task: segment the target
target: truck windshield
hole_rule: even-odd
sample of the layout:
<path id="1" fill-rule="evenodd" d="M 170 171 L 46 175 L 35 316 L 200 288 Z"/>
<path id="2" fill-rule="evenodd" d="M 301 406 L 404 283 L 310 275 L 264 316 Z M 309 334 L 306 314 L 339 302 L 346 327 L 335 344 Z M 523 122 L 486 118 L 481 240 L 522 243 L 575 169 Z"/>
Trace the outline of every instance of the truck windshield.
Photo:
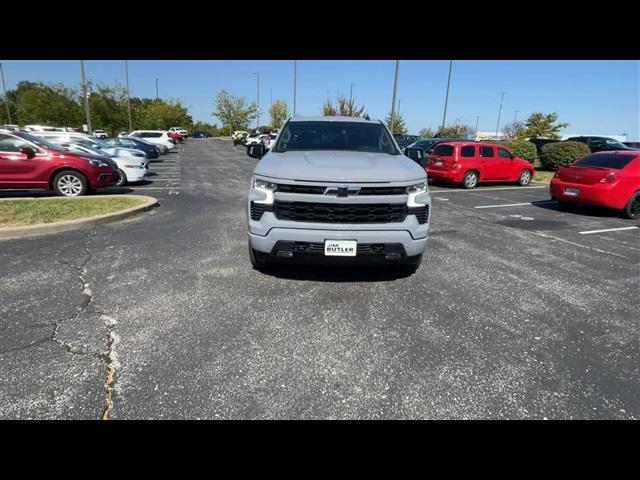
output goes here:
<path id="1" fill-rule="evenodd" d="M 388 132 L 381 123 L 326 121 L 293 121 L 287 123 L 280 134 L 274 152 L 281 153 L 292 151 L 341 150 L 399 155 L 400 153 L 396 148 Z"/>

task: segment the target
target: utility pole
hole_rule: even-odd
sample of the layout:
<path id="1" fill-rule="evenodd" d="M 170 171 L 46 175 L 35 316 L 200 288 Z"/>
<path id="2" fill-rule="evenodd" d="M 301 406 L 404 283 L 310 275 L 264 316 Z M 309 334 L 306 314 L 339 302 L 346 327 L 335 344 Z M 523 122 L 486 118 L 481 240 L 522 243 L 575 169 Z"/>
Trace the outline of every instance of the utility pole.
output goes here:
<path id="1" fill-rule="evenodd" d="M 0 63 L 0 75 L 2 80 L 4 99 L 5 97 L 5 102 L 7 113 L 8 120 L 8 124 L 12 124 L 8 98 L 6 92 L 6 87 L 3 70 L 2 67 L 2 63 Z"/>
<path id="2" fill-rule="evenodd" d="M 395 119 L 395 109 L 397 93 L 397 88 L 399 72 L 399 60 L 396 60 L 394 86 L 393 90 L 392 105 L 390 126 L 390 130 L 393 136 L 393 131 Z"/>
<path id="3" fill-rule="evenodd" d="M 158 85 L 159 79 L 157 78 L 155 79 L 156 83 L 156 100 L 160 99 L 159 98 L 159 89 Z"/>
<path id="4" fill-rule="evenodd" d="M 445 101 L 443 117 L 442 123 L 440 131 L 443 131 L 445 126 L 446 115 L 447 111 L 448 99 L 450 87 L 450 83 L 452 70 L 452 65 L 453 61 L 451 59 L 450 61 L 447 86 Z"/>
<path id="5" fill-rule="evenodd" d="M 257 76 L 257 108 L 258 106 L 257 115 L 257 125 L 256 129 L 258 129 L 260 125 L 260 120 L 259 122 L 260 116 L 260 99 L 259 94 L 260 90 L 259 83 L 260 74 L 259 73 L 255 73 L 253 74 Z"/>
<path id="6" fill-rule="evenodd" d="M 129 61 L 125 60 L 125 71 L 126 79 L 127 101 L 128 114 L 129 126 L 129 132 L 133 132 L 132 123 L 132 117 L 131 113 L 130 96 L 129 85 L 128 66 L 128 62 Z"/>
<path id="7" fill-rule="evenodd" d="M 89 135 L 91 135 L 92 131 L 89 102 L 89 93 L 87 89 L 87 85 L 85 75 L 84 66 L 84 62 L 82 59 L 80 62 L 81 70 L 82 84 L 84 101 L 86 118 L 87 126 Z"/>
<path id="8" fill-rule="evenodd" d="M 297 69 L 297 60 L 294 60 L 294 73 L 293 94 L 293 115 L 295 118 L 296 114 L 296 99 Z"/>
<path id="9" fill-rule="evenodd" d="M 496 129 L 496 139 L 497 139 L 499 131 L 500 120 L 502 111 L 503 102 L 504 96 L 507 92 L 499 92 L 501 95 L 500 109 L 499 110 L 498 119 Z"/>

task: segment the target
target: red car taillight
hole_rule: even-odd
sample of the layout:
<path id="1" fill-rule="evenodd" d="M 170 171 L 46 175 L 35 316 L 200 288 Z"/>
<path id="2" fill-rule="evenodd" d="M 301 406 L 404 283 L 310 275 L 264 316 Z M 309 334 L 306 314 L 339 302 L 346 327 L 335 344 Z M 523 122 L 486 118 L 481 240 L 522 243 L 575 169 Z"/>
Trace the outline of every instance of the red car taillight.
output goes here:
<path id="1" fill-rule="evenodd" d="M 600 181 L 600 183 L 615 183 L 617 179 L 615 173 L 613 172 L 608 172 Z"/>

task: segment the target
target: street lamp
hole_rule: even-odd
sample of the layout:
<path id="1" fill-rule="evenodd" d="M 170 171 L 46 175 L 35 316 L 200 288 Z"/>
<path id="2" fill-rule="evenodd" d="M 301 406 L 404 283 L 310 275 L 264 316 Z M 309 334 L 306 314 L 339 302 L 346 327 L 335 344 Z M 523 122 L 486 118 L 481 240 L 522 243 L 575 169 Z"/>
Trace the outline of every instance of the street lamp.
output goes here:
<path id="1" fill-rule="evenodd" d="M 92 130 L 90 114 L 89 97 L 89 93 L 87 89 L 87 85 L 85 76 L 84 65 L 84 61 L 80 59 L 81 73 L 82 83 L 85 111 L 88 133 L 91 134 Z"/>
<path id="2" fill-rule="evenodd" d="M 158 85 L 159 79 L 157 78 L 155 79 L 156 83 L 156 100 L 160 99 L 159 98 L 159 89 Z"/>
<path id="3" fill-rule="evenodd" d="M 397 93 L 397 88 L 399 72 L 399 60 L 396 60 L 395 73 L 392 102 L 392 106 L 390 122 L 390 128 L 392 135 L 393 133 L 394 124 L 395 118 L 395 109 Z"/>
<path id="4" fill-rule="evenodd" d="M 2 80 L 4 99 L 5 97 L 5 102 L 7 113 L 8 120 L 8 124 L 12 124 L 8 98 L 6 92 L 6 86 L 2 67 L 2 63 L 0 63 L 0 75 Z"/>
<path id="5" fill-rule="evenodd" d="M 449 92 L 450 88 L 450 84 L 452 69 L 452 65 L 453 61 L 451 59 L 450 61 L 448 77 L 447 88 L 446 92 L 444 110 L 442 123 L 440 131 L 442 132 L 444 130 L 446 117 L 448 101 Z"/>
<path id="6" fill-rule="evenodd" d="M 127 101 L 128 114 L 129 126 L 129 132 L 133 132 L 132 123 L 131 109 L 130 100 L 129 82 L 128 69 L 128 62 L 129 61 L 125 60 L 125 71 L 126 79 Z"/>
<path id="7" fill-rule="evenodd" d="M 501 93 L 501 98 L 500 107 L 499 111 L 497 124 L 496 131 L 496 138 L 497 140 L 499 129 L 500 121 L 502 110 L 504 95 L 508 92 L 498 92 Z"/>
<path id="8" fill-rule="evenodd" d="M 296 114 L 296 99 L 297 69 L 297 60 L 294 60 L 294 73 L 293 94 L 293 115 L 295 118 Z"/>
<path id="9" fill-rule="evenodd" d="M 357 84 L 351 83 L 350 86 L 350 104 L 351 104 L 353 96 L 352 93 L 353 95 L 353 86 Z"/>
<path id="10" fill-rule="evenodd" d="M 476 122 L 474 134 L 474 141 L 477 137 L 478 125 L 480 116 L 477 116 L 476 118 Z"/>
<path id="11" fill-rule="evenodd" d="M 257 76 L 257 108 L 258 106 L 257 113 L 257 125 L 256 129 L 258 129 L 260 124 L 259 120 L 260 118 L 260 100 L 259 93 L 260 89 L 259 84 L 260 75 L 259 73 L 255 73 L 253 74 Z"/>

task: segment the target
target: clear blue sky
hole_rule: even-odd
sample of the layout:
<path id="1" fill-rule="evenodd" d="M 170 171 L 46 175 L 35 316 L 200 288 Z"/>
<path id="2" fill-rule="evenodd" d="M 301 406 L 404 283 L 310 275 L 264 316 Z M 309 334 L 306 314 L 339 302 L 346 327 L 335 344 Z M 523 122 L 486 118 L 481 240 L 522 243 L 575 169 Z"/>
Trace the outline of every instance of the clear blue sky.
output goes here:
<path id="1" fill-rule="evenodd" d="M 479 131 L 495 131 L 501 91 L 506 91 L 501 125 L 512 122 L 517 109 L 519 119 L 525 119 L 532 111 L 559 112 L 561 121 L 569 122 L 570 126 L 562 133 L 575 134 L 602 134 L 619 135 L 626 131 L 629 141 L 638 141 L 640 137 L 640 61 L 454 61 L 447 117 L 447 124 L 457 119 L 473 127 L 479 115 Z M 219 123 L 211 114 L 216 93 L 221 89 L 246 97 L 250 101 L 256 101 L 256 72 L 260 72 L 260 102 L 266 118 L 271 93 L 274 99 L 283 98 L 292 108 L 293 90 L 293 61 L 129 61 L 130 86 L 132 95 L 142 97 L 155 97 L 155 79 L 159 78 L 159 96 L 180 99 L 187 105 L 194 120 Z M 395 61 L 326 61 L 306 60 L 298 61 L 297 114 L 318 115 L 328 92 L 333 96 L 340 92 L 348 96 L 351 82 L 356 100 L 364 105 L 371 118 L 382 118 L 390 112 Z M 401 61 L 398 91 L 401 113 L 411 134 L 423 127 L 437 128 L 442 120 L 449 61 Z M 13 88 L 19 80 L 54 82 L 76 85 L 80 83 L 79 61 L 2 61 L 7 88 Z M 102 83 L 125 82 L 123 61 L 85 61 L 85 72 L 90 79 Z"/>

